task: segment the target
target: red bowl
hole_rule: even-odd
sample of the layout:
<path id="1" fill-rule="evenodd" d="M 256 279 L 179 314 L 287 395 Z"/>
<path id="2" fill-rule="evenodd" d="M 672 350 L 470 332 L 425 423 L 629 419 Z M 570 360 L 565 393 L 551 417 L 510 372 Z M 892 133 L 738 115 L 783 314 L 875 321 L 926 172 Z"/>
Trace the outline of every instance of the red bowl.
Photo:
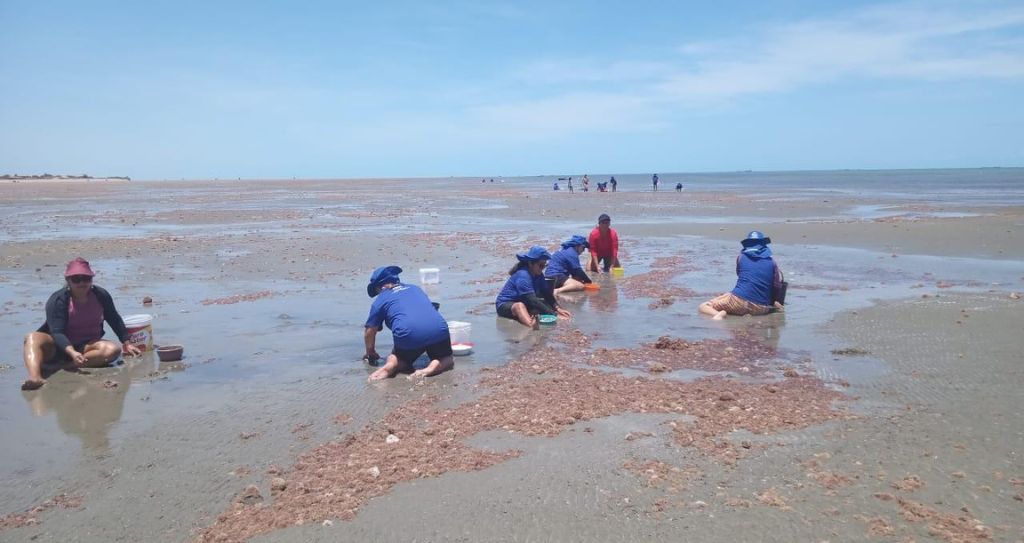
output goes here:
<path id="1" fill-rule="evenodd" d="M 164 362 L 177 361 L 182 358 L 183 350 L 183 345 L 167 345 L 158 347 L 156 350 L 159 360 Z"/>

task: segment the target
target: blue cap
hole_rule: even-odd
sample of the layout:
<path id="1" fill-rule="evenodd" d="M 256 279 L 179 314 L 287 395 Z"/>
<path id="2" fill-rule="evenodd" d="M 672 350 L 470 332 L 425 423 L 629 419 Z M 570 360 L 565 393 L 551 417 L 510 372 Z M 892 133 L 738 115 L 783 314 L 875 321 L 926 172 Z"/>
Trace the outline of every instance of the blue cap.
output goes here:
<path id="1" fill-rule="evenodd" d="M 771 239 L 762 232 L 758 231 L 751 231 L 741 243 L 744 247 L 748 247 L 756 245 L 767 245 L 771 243 Z"/>
<path id="2" fill-rule="evenodd" d="M 562 243 L 561 246 L 565 248 L 580 246 L 585 248 L 589 248 L 589 243 L 586 238 L 580 235 L 573 235 L 570 239 Z"/>
<path id="3" fill-rule="evenodd" d="M 551 255 L 547 250 L 540 246 L 533 246 L 525 253 L 519 253 L 515 255 L 520 262 L 534 262 L 540 260 L 551 260 Z"/>
<path id="4" fill-rule="evenodd" d="M 372 298 L 377 295 L 377 290 L 381 285 L 389 283 L 397 283 L 399 279 L 398 275 L 402 272 L 402 268 L 395 266 L 386 266 L 375 269 L 370 278 L 367 288 L 367 295 Z"/>

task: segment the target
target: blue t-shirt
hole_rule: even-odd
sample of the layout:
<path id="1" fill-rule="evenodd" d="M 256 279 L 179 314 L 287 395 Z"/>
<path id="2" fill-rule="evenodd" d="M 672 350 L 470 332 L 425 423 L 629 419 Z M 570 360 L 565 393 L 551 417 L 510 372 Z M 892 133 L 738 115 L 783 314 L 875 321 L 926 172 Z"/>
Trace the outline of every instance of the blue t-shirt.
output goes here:
<path id="1" fill-rule="evenodd" d="M 382 324 L 386 324 L 392 332 L 395 347 L 402 349 L 418 349 L 445 340 L 448 335 L 448 327 L 446 321 L 434 307 L 425 292 L 416 285 L 399 284 L 390 289 L 383 289 L 372 304 L 365 326 L 382 330 Z"/>
<path id="2" fill-rule="evenodd" d="M 731 293 L 747 301 L 766 306 L 772 305 L 771 299 L 776 267 L 771 257 L 760 258 L 741 252 L 737 262 L 737 283 Z"/>
<path id="3" fill-rule="evenodd" d="M 532 277 L 526 267 L 518 270 L 509 277 L 496 299 L 495 305 L 497 306 L 507 302 L 515 302 L 522 301 L 526 295 L 535 294 L 543 298 L 546 285 L 544 276 Z"/>
<path id="4" fill-rule="evenodd" d="M 545 277 L 569 276 L 577 278 L 587 277 L 580 263 L 579 256 L 575 247 L 567 247 L 559 250 L 554 253 L 547 266 L 544 273 Z"/>

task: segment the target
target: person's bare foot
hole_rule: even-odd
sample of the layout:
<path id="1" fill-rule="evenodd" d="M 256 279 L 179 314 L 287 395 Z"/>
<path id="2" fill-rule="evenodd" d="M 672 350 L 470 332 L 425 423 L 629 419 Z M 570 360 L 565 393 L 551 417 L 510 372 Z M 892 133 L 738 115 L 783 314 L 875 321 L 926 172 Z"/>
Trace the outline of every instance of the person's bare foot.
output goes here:
<path id="1" fill-rule="evenodd" d="M 41 379 L 39 380 L 27 379 L 21 386 L 21 390 L 25 391 L 29 391 L 36 390 L 40 388 L 44 385 L 45 381 Z"/>
<path id="2" fill-rule="evenodd" d="M 540 323 L 538 317 L 534 314 L 531 318 L 531 328 L 534 330 L 539 330 L 540 328 Z"/>
<path id="3" fill-rule="evenodd" d="M 384 368 L 379 368 L 369 376 L 368 381 L 374 381 L 381 380 L 385 379 L 389 377 L 388 371 Z"/>
<path id="4" fill-rule="evenodd" d="M 712 318 L 714 320 L 722 320 L 726 317 L 727 313 L 726 311 L 722 310 L 715 314 Z"/>

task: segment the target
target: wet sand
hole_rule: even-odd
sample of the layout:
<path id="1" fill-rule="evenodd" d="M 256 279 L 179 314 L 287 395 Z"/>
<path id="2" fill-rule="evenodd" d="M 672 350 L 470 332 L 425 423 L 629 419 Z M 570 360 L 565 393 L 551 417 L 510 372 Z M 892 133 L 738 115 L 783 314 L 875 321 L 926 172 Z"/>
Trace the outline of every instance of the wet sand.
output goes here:
<path id="1" fill-rule="evenodd" d="M 295 181 L 0 185 L 2 235 L 0 419 L 6 450 L 0 465 L 0 540 L 303 541 L 604 541 L 643 540 L 1016 541 L 1024 538 L 1024 401 L 1020 360 L 1024 285 L 1024 252 L 1018 241 L 1024 207 L 899 200 L 865 194 L 787 199 L 722 191 L 688 192 L 552 193 L 529 183 L 486 184 L 462 180 Z M 61 265 L 75 255 L 88 257 L 123 314 L 152 313 L 156 343 L 185 343 L 183 363 L 161 365 L 150 355 L 87 374 L 56 372 L 40 392 L 21 393 L 20 337 L 41 322 L 45 298 L 60 285 Z M 361 361 L 366 278 L 374 266 L 402 265 L 410 282 L 421 265 L 441 267 L 442 284 L 427 288 L 448 319 L 472 322 L 475 354 L 456 360 L 456 371 L 417 384 L 402 378 L 368 386 Z M 601 212 L 609 212 L 621 238 L 626 278 L 599 277 L 602 290 L 567 298 L 574 321 L 535 333 L 493 317 L 493 298 L 515 253 L 536 242 L 552 248 L 574 232 L 585 235 Z M 731 287 L 737 240 L 752 228 L 766 230 L 791 285 L 786 313 L 714 322 L 696 314 L 696 304 Z M 383 333 L 377 350 L 389 348 L 390 335 Z"/>

